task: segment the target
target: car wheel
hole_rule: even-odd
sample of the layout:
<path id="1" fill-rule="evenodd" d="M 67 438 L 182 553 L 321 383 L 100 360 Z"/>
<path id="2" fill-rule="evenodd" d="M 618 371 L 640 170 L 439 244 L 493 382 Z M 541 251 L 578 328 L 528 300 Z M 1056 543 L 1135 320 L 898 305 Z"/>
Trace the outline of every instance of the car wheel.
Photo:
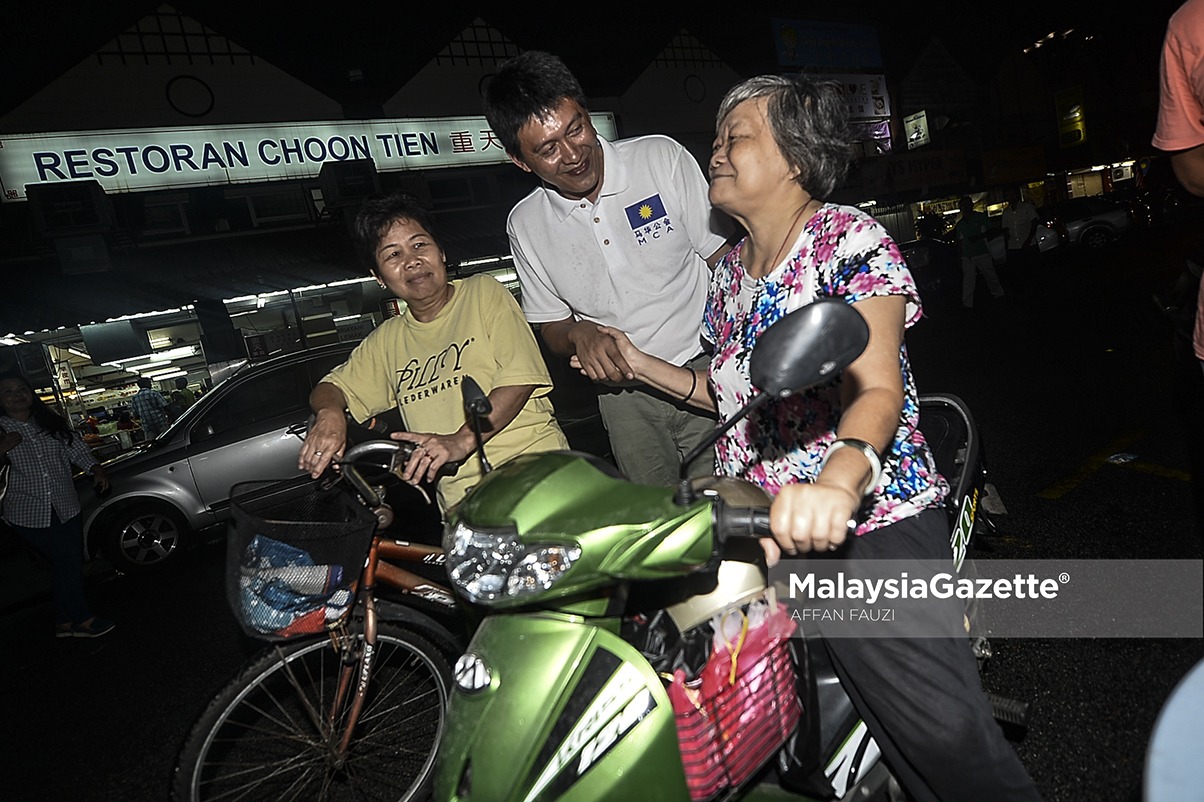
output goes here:
<path id="1" fill-rule="evenodd" d="M 1094 249 L 1102 247 L 1110 243 L 1114 238 L 1112 232 L 1106 228 L 1099 227 L 1086 230 L 1081 236 L 1081 243 L 1088 248 Z"/>
<path id="2" fill-rule="evenodd" d="M 159 570 L 175 559 L 189 530 L 182 516 L 175 510 L 162 504 L 139 504 L 117 511 L 110 520 L 106 537 L 105 552 L 109 560 L 118 571 L 129 574 Z"/>

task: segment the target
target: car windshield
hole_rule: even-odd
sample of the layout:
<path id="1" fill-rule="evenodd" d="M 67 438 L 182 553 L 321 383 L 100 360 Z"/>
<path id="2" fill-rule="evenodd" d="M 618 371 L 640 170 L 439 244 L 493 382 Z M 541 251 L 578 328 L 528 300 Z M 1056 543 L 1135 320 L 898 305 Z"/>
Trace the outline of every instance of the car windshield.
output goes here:
<path id="1" fill-rule="evenodd" d="M 206 399 L 210 397 L 216 397 L 214 393 L 239 374 L 235 373 L 222 380 L 212 388 L 197 398 L 195 402 L 191 405 L 157 437 L 150 442 L 162 441 L 166 439 L 181 426 L 186 426 L 198 415 L 200 410 L 207 406 Z"/>

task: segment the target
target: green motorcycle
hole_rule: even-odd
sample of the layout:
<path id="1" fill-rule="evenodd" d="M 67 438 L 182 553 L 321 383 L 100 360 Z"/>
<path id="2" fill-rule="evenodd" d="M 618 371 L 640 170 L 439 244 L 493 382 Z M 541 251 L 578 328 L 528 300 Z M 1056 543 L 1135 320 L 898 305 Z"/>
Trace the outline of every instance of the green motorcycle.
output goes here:
<path id="1" fill-rule="evenodd" d="M 758 641 L 747 620 L 731 634 L 731 654 L 711 692 L 672 669 L 695 631 L 705 631 L 707 648 L 716 635 L 705 623 L 733 613 L 744 619 L 756 605 L 776 621 L 758 537 L 768 534 L 768 496 L 749 483 L 732 479 L 686 480 L 685 465 L 755 407 L 833 378 L 856 359 L 866 345 L 869 330 L 859 313 L 840 300 L 814 302 L 777 322 L 760 339 L 750 359 L 753 384 L 762 390 L 685 461 L 677 488 L 642 486 L 624 480 L 608 464 L 582 453 L 560 452 L 520 456 L 489 472 L 450 517 L 443 537 L 449 577 L 457 594 L 483 615 L 466 652 L 458 661 L 436 769 L 435 798 L 462 802 L 559 800 L 837 799 L 892 798 L 899 790 L 821 649 L 806 650 L 806 640 L 783 633 Z M 813 795 L 801 798 L 782 790 L 773 771 L 786 743 L 807 745 Z M 979 489 L 972 473 L 949 514 L 973 529 Z M 471 419 L 479 422 L 489 412 L 487 399 L 468 380 L 464 403 Z"/>

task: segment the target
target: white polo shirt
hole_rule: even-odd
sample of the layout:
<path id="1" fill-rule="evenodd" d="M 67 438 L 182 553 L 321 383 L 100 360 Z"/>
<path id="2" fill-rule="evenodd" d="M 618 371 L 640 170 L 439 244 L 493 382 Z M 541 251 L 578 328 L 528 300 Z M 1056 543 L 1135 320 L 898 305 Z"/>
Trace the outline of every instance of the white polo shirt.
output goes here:
<path id="1" fill-rule="evenodd" d="M 700 330 L 710 273 L 704 260 L 722 246 L 734 228 L 729 218 L 710 207 L 707 182 L 694 158 L 677 141 L 655 134 L 611 143 L 599 138 L 604 159 L 603 184 L 597 202 L 566 199 L 550 186 L 539 187 L 513 207 L 506 226 L 521 288 L 524 313 L 530 323 L 547 323 L 574 317 L 624 330 L 639 349 L 678 365 L 700 353 Z"/>

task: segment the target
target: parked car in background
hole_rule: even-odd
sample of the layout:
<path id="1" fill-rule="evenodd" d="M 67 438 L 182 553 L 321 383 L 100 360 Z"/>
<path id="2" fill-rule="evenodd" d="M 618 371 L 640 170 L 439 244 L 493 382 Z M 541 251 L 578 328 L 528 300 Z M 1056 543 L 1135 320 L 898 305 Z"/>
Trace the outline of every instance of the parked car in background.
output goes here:
<path id="1" fill-rule="evenodd" d="M 1061 201 L 1039 210 L 1043 223 L 1059 233 L 1067 247 L 1081 246 L 1089 248 L 1103 247 L 1132 231 L 1136 226 L 1132 212 L 1127 205 L 1108 198 L 1097 196 L 1088 196 Z"/>
<path id="2" fill-rule="evenodd" d="M 231 487 L 243 481 L 284 480 L 301 475 L 296 460 L 311 413 L 307 398 L 318 381 L 347 358 L 356 343 L 339 343 L 291 353 L 242 368 L 196 400 L 161 436 L 104 464 L 113 488 L 103 500 L 92 491 L 90 477 L 80 476 L 76 482 L 83 509 L 84 545 L 89 558 L 101 553 L 116 569 L 126 574 L 145 573 L 165 568 L 192 539 L 219 533 L 229 518 Z M 609 458 L 609 444 L 597 411 L 596 392 L 590 382 L 568 368 L 568 360 L 557 358 L 562 375 L 552 393 L 557 417 L 572 447 Z M 403 488 L 395 491 L 402 502 L 414 505 L 405 511 L 406 523 L 424 531 L 441 524 L 437 505 L 424 503 L 419 493 Z M 400 414 L 395 409 L 380 416 L 392 430 L 401 428 Z M 348 433 L 351 439 L 374 436 L 365 431 Z"/>
<path id="3" fill-rule="evenodd" d="M 203 395 L 159 437 L 105 464 L 113 489 L 104 499 L 98 499 L 85 478 L 79 486 L 85 544 L 89 557 L 101 553 L 121 572 L 136 573 L 162 568 L 175 558 L 189 538 L 227 522 L 231 486 L 242 481 L 284 479 L 298 476 L 297 457 L 309 415 L 308 396 L 314 385 L 331 369 L 345 361 L 354 343 L 340 343 L 292 353 L 242 368 Z"/>

